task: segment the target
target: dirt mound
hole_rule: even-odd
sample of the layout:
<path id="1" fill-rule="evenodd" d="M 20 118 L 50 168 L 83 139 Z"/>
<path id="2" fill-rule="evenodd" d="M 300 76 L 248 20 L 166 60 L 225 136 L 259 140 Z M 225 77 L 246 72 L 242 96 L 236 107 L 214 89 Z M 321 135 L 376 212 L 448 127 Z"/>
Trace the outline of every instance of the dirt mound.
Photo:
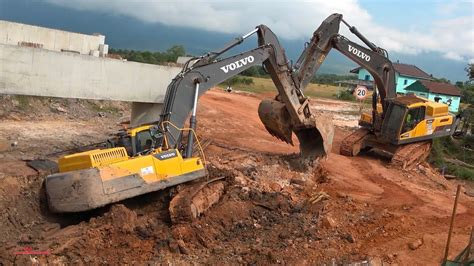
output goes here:
<path id="1" fill-rule="evenodd" d="M 4 119 L 19 120 L 26 120 L 29 118 L 36 120 L 43 119 L 50 119 L 56 117 L 75 119 L 89 119 L 95 117 L 108 117 L 113 118 L 122 117 L 130 114 L 130 104 L 125 102 L 111 101 L 88 100 L 80 99 L 68 99 L 48 97 L 13 95 L 0 95 L 0 104 L 2 107 L 0 110 L 0 118 Z"/>

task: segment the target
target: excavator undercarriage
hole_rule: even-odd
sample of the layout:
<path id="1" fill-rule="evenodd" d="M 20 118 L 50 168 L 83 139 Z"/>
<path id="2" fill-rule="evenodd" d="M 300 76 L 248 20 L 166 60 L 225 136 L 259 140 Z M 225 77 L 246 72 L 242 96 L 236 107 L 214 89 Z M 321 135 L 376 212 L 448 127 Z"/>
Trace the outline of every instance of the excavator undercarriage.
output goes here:
<path id="1" fill-rule="evenodd" d="M 391 164 L 399 168 L 408 170 L 419 163 L 425 160 L 429 155 L 432 144 L 432 140 L 428 140 L 424 141 L 407 144 L 397 145 L 390 144 L 383 141 L 377 140 L 376 136 L 367 129 L 365 128 L 360 128 L 344 138 L 340 146 L 340 154 L 347 156 L 356 156 L 363 150 L 375 149 L 381 151 L 385 154 L 389 154 L 391 159 Z"/>

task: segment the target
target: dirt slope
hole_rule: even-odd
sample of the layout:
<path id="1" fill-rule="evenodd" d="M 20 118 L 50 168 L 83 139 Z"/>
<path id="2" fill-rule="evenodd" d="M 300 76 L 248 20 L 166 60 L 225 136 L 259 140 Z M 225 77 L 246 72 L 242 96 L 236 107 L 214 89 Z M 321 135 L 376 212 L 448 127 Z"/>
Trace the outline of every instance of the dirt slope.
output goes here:
<path id="1" fill-rule="evenodd" d="M 44 116 L 37 124 L 30 121 L 5 119 L 0 124 L 0 142 L 4 143 L 0 156 L 4 159 L 0 163 L 0 261 L 7 263 L 28 263 L 36 261 L 54 263 L 117 263 L 148 262 L 188 264 L 202 263 L 217 264 L 243 263 L 254 264 L 285 263 L 294 264 L 346 263 L 367 260 L 406 265 L 439 263 L 443 252 L 456 183 L 446 180 L 425 164 L 410 172 L 391 168 L 385 160 L 370 154 L 349 158 L 337 154 L 338 144 L 347 131 L 338 127 L 332 154 L 317 167 L 303 170 L 294 162 L 297 148 L 278 141 L 266 133 L 257 116 L 258 97 L 212 90 L 201 99 L 197 124 L 202 138 L 214 140 L 206 152 L 213 176 L 226 176 L 227 188 L 223 199 L 205 215 L 191 224 L 171 226 L 167 209 L 169 202 L 169 190 L 152 193 L 92 212 L 73 215 L 55 215 L 48 212 L 41 189 L 44 173 L 39 173 L 27 167 L 22 157 L 42 157 L 73 141 L 84 143 L 98 141 L 108 132 L 113 132 L 117 119 L 62 120 L 55 118 L 53 122 Z M 451 255 L 458 253 L 467 243 L 470 228 L 474 223 L 474 199 L 463 195 L 460 202 L 452 243 Z M 314 101 L 315 106 L 322 109 L 330 105 L 336 113 L 339 105 L 342 114 L 347 108 L 342 102 Z M 35 251 L 47 251 L 49 255 L 13 255 L 31 246 Z M 408 245 L 420 239 L 424 243 L 413 251 Z M 21 136 L 18 146 L 10 147 L 16 133 Z M 34 143 L 38 147 L 28 149 Z"/>

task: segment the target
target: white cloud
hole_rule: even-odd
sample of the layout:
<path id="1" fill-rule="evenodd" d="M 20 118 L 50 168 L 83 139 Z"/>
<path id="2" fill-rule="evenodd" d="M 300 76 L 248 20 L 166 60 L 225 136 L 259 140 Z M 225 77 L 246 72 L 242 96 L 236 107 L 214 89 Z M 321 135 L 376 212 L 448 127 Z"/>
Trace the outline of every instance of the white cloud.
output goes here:
<path id="1" fill-rule="evenodd" d="M 154 1 L 148 0 L 131 1 L 121 0 L 47 0 L 57 5 L 82 10 L 93 10 L 132 17 L 150 23 L 159 22 L 167 25 L 182 26 L 211 31 L 239 34 L 245 33 L 253 29 L 257 24 L 267 24 L 280 38 L 295 39 L 303 38 L 308 40 L 313 32 L 327 16 L 333 13 L 343 13 L 346 21 L 354 25 L 373 42 L 389 51 L 410 54 L 418 54 L 424 52 L 439 52 L 449 59 L 466 61 L 470 58 L 474 58 L 474 20 L 472 16 L 435 20 L 430 28 L 420 31 L 420 29 L 397 29 L 377 24 L 369 13 L 360 4 L 357 0 L 330 1 L 326 0 L 300 1 L 238 0 L 175 0 Z M 459 6 L 454 5 L 443 8 L 447 13 L 451 13 Z M 344 29 L 340 32 L 352 40 L 357 39 Z"/>
<path id="2" fill-rule="evenodd" d="M 445 58 L 458 61 L 463 61 L 463 57 L 458 54 L 454 52 L 450 51 L 443 55 Z"/>

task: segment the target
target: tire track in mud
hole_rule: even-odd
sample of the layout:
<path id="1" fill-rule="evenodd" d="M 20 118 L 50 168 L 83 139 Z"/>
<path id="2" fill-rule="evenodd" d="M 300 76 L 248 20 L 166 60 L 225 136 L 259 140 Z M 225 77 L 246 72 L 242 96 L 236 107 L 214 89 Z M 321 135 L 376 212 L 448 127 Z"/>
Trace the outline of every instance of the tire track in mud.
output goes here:
<path id="1" fill-rule="evenodd" d="M 391 207 L 402 206 L 408 206 L 413 207 L 421 205 L 421 199 L 411 191 L 394 181 L 387 178 L 388 175 L 391 175 L 391 169 L 385 168 L 383 172 L 375 169 L 373 164 L 380 164 L 380 162 L 374 162 L 374 160 L 370 158 L 358 157 L 354 157 L 351 163 L 354 168 L 359 170 L 368 181 L 377 185 L 383 189 L 383 191 L 375 202 L 378 205 Z"/>

